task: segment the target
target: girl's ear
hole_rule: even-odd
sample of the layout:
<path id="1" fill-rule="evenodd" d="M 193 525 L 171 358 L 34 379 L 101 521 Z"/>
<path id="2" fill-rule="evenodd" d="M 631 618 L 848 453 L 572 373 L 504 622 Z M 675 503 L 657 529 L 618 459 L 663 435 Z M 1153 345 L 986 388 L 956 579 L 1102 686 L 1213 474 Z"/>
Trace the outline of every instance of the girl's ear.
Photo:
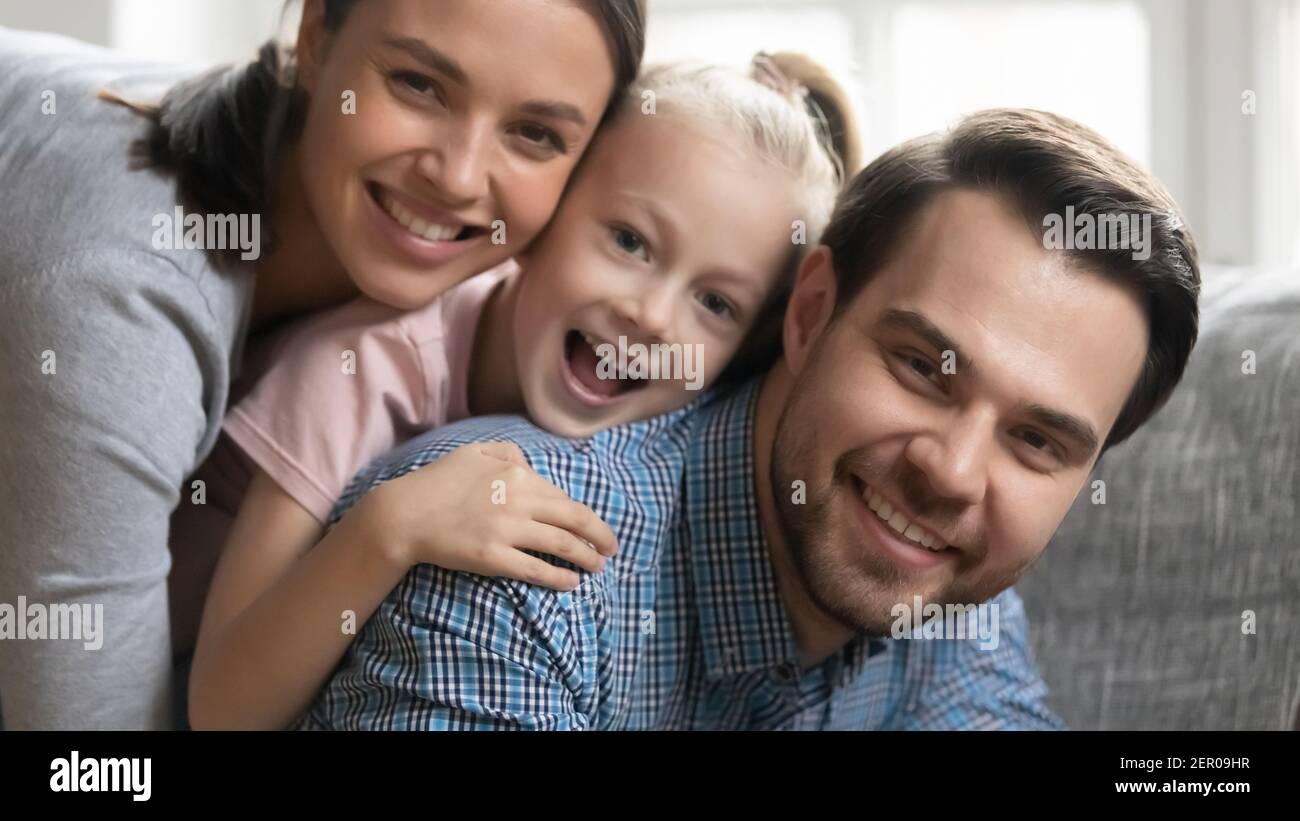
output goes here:
<path id="1" fill-rule="evenodd" d="M 325 30 L 325 0 L 305 0 L 296 43 L 295 55 L 297 67 L 297 82 L 310 95 L 314 93 L 320 70 L 327 49 L 329 33 Z"/>
<path id="2" fill-rule="evenodd" d="M 836 283 L 831 250 L 825 246 L 818 246 L 801 263 L 787 306 L 783 326 L 783 354 L 792 375 L 800 372 L 817 340 L 829 324 L 836 302 Z"/>

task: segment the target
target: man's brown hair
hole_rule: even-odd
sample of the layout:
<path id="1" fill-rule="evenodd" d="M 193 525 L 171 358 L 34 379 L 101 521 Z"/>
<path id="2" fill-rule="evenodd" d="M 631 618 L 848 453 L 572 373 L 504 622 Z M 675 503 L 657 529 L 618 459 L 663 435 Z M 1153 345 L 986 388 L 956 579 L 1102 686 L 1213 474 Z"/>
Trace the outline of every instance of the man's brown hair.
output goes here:
<path id="1" fill-rule="evenodd" d="M 1149 346 L 1141 372 L 1101 451 L 1125 440 L 1165 403 L 1182 376 L 1198 333 L 1199 268 L 1196 248 L 1174 201 L 1162 185 L 1095 132 L 1066 118 L 1035 110 L 995 109 L 974 113 L 962 119 L 952 130 L 911 140 L 881 155 L 855 178 L 844 194 L 821 241 L 832 253 L 837 285 L 837 316 L 890 259 L 920 212 L 942 192 L 961 188 L 997 194 L 1023 215 L 1031 230 L 1042 235 L 1047 215 L 1088 215 L 1094 219 L 1119 215 L 1151 218 L 1145 259 L 1136 259 L 1129 242 L 1120 247 L 1066 250 L 1084 270 L 1094 271 L 1131 287 L 1142 301 L 1149 324 Z"/>

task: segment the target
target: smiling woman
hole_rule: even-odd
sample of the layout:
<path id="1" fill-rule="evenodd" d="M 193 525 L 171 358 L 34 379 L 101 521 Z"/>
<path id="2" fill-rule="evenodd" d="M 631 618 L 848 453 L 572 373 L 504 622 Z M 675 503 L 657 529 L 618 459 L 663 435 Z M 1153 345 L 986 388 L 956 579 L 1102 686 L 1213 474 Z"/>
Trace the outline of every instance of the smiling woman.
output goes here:
<path id="1" fill-rule="evenodd" d="M 210 564 L 187 576 L 188 554 L 168 555 L 170 517 L 188 480 L 213 449 L 228 405 L 255 376 L 263 330 L 363 295 L 397 309 L 424 306 L 452 286 L 515 256 L 550 219 L 566 183 L 615 98 L 637 74 L 644 43 L 643 9 L 637 0 L 306 0 L 294 47 L 266 43 L 253 63 L 190 76 L 61 38 L 0 30 L 0 109 L 29 112 L 33 89 L 44 90 L 45 116 L 5 118 L 0 125 L 0 186 L 19 195 L 0 206 L 0 347 L 20 363 L 0 369 L 0 429 L 25 431 L 25 440 L 0 452 L 0 601 L 23 595 L 57 604 L 94 589 L 108 616 L 102 654 L 0 643 L 0 684 L 8 728 L 169 727 L 173 629 L 182 650 L 201 604 Z M 206 228 L 209 214 L 261 224 L 260 247 L 240 249 L 198 230 L 178 248 L 157 226 L 171 215 Z M 52 227 L 76 223 L 75 239 Z"/>
<path id="2" fill-rule="evenodd" d="M 287 52 L 271 42 L 262 47 L 258 61 L 242 69 L 222 70 L 179 86 L 164 99 L 148 144 L 151 163 L 176 172 L 182 193 L 209 212 L 269 214 L 272 253 L 261 266 L 254 320 L 269 320 L 316 307 L 311 294 L 336 301 L 352 289 L 402 309 L 420 306 L 453 284 L 508 259 L 529 241 L 552 214 L 564 185 L 615 93 L 634 78 L 643 46 L 642 16 L 635 0 L 559 2 L 441 3 L 436 22 L 417 0 L 308 0 L 294 50 Z M 503 227 L 501 241 L 489 241 L 492 227 Z"/>

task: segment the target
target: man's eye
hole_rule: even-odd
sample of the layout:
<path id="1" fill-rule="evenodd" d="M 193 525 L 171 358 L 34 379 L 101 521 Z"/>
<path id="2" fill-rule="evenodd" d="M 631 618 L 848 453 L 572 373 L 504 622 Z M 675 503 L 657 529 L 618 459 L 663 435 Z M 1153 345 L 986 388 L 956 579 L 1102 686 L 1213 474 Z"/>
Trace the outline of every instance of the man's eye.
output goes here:
<path id="1" fill-rule="evenodd" d="M 1032 447 L 1036 449 L 1041 450 L 1049 446 L 1050 442 L 1047 438 L 1034 431 L 1025 431 L 1022 438 Z"/>
<path id="2" fill-rule="evenodd" d="M 922 358 L 913 356 L 907 357 L 908 365 L 915 371 L 924 378 L 928 380 L 937 373 L 933 366 L 926 360 Z"/>
<path id="3" fill-rule="evenodd" d="M 735 316 L 735 311 L 729 302 L 721 296 L 713 292 L 705 292 L 699 296 L 699 301 L 709 312 L 719 316 Z"/>

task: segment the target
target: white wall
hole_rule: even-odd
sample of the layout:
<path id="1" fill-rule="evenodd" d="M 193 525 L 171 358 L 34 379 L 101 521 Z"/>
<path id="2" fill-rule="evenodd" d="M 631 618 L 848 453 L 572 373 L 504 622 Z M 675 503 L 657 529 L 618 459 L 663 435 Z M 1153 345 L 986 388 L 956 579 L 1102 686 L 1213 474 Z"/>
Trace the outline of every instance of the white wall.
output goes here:
<path id="1" fill-rule="evenodd" d="M 112 0 L 90 0 L 111 4 L 112 10 L 111 44 L 140 56 L 165 60 L 212 62 L 232 62 L 251 59 L 258 45 L 279 32 L 285 4 L 280 0 Z"/>
<path id="2" fill-rule="evenodd" d="M 0 27 L 56 32 L 89 42 L 123 49 L 144 58 L 206 63 L 231 62 L 250 58 L 258 44 L 279 32 L 285 4 L 282 0 L 0 0 Z M 285 23 L 292 26 L 296 17 L 292 12 Z M 291 12 L 298 11 L 298 3 L 293 3 Z"/>
<path id="3" fill-rule="evenodd" d="M 1145 121 L 1135 130 L 1133 153 L 1143 156 L 1184 207 L 1206 262 L 1300 266 L 1300 25 L 1300 0 L 1135 0 L 1146 9 L 1151 62 L 1147 77 Z M 780 44 L 809 51 L 849 80 L 867 110 L 875 113 L 864 129 L 868 146 L 878 149 L 901 138 L 890 125 L 899 95 L 914 87 L 906 77 L 889 78 L 887 55 L 900 44 L 882 42 L 889 13 L 916 0 L 651 0 L 651 56 L 680 56 L 682 50 L 735 51 L 718 57 L 740 59 L 802 29 L 802 40 Z M 264 39 L 296 28 L 296 1 L 286 18 L 284 0 L 0 0 L 0 26 L 55 31 L 151 58 L 209 63 L 247 60 Z M 801 19 L 811 23 L 819 7 L 848 10 L 849 25 L 832 31 L 790 24 Z M 1247 89 L 1256 93 L 1256 114 L 1241 113 L 1241 93 Z M 1126 80 L 1099 72 L 1098 89 Z M 762 18 L 728 16 L 731 11 L 767 10 Z M 961 8 L 952 0 L 922 0 L 940 8 Z M 923 52 L 909 73 L 925 66 Z"/>
<path id="4" fill-rule="evenodd" d="M 56 32 L 101 45 L 110 45 L 112 4 L 107 0 L 87 0 L 83 2 L 69 2 L 65 0 L 0 0 L 0 26 L 11 28 Z"/>

